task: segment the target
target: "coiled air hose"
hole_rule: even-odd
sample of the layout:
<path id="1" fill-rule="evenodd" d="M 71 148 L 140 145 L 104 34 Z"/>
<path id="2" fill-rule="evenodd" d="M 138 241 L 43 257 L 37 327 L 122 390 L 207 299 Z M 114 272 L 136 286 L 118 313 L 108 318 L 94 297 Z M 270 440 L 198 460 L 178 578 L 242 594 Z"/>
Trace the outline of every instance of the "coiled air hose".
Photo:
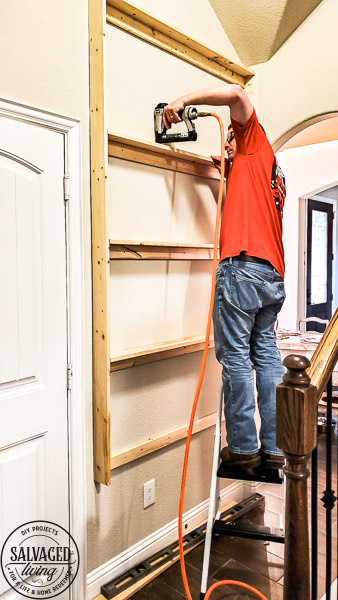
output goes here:
<path id="1" fill-rule="evenodd" d="M 217 119 L 220 127 L 221 139 L 221 170 L 214 235 L 214 248 L 211 291 L 206 333 L 202 361 L 191 414 L 185 451 L 179 505 L 178 529 L 179 531 L 179 548 L 181 569 L 182 577 L 186 595 L 188 600 L 192 600 L 187 578 L 184 559 L 183 538 L 183 509 L 186 479 L 191 438 L 195 415 L 205 371 L 211 327 L 215 290 L 217 262 L 219 231 L 221 213 L 221 209 L 224 187 L 225 159 L 225 144 L 224 125 L 218 114 L 202 112 L 197 114 L 200 117 L 212 116 Z M 245 588 L 257 595 L 262 600 L 268 600 L 262 593 L 245 583 L 233 580 L 223 580 L 212 585 L 208 590 L 204 600 L 208 600 L 213 590 L 218 587 L 224 585 L 233 585 Z"/>

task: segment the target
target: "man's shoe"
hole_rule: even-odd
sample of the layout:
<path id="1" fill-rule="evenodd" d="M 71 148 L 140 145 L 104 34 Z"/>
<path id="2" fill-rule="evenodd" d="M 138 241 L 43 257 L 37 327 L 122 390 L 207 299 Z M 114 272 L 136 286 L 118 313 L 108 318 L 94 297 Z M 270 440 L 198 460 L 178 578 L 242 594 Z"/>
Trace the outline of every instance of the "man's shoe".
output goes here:
<path id="1" fill-rule="evenodd" d="M 276 469 L 282 469 L 284 465 L 285 460 L 283 455 L 275 455 L 267 453 L 262 450 L 260 450 L 260 454 L 263 466 L 267 468 Z"/>
<path id="2" fill-rule="evenodd" d="M 262 463 L 261 457 L 259 452 L 251 454 L 242 454 L 231 452 L 227 446 L 221 450 L 221 455 L 222 463 L 227 466 L 234 467 L 238 467 L 244 469 L 257 467 Z"/>

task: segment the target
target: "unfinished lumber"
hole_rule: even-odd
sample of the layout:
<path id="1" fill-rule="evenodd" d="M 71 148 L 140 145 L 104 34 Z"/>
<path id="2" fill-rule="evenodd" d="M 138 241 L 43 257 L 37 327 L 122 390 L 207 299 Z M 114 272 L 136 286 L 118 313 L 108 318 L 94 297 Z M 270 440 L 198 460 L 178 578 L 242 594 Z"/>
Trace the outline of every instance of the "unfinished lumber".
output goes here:
<path id="1" fill-rule="evenodd" d="M 219 180 L 219 173 L 214 167 L 211 159 L 197 154 L 154 143 L 147 142 L 133 138 L 128 138 L 120 136 L 108 131 L 108 155 L 112 158 L 117 158 L 164 169 L 183 173 L 196 176 Z"/>
<path id="2" fill-rule="evenodd" d="M 110 372 L 126 369 L 166 359 L 203 350 L 205 341 L 205 336 L 195 336 L 165 343 L 148 346 L 141 348 L 135 348 L 125 352 L 112 355 L 110 359 Z M 209 348 L 214 347 L 214 340 L 211 334 L 209 341 Z"/>
<path id="3" fill-rule="evenodd" d="M 195 245 L 191 244 L 152 242 L 120 241 L 110 240 L 110 260 L 200 260 L 213 260 L 213 245 L 209 244 Z"/>
<path id="4" fill-rule="evenodd" d="M 115 455 L 111 456 L 111 471 L 121 466 L 139 459 L 140 458 L 177 442 L 187 437 L 189 427 L 189 423 L 183 427 L 177 429 L 160 436 L 153 439 L 149 439 L 144 442 Z M 213 426 L 216 424 L 217 414 L 216 412 L 204 417 L 196 420 L 194 424 L 192 433 L 195 434 Z"/>
<path id="5" fill-rule="evenodd" d="M 105 120 L 104 76 L 105 3 L 101 0 L 89 0 L 90 76 L 90 123 L 91 145 L 91 196 L 92 218 L 92 262 L 93 284 L 93 417 L 94 439 L 94 480 L 108 485 L 110 481 L 110 411 L 109 404 L 110 400 L 109 353 L 109 336 L 110 332 L 109 321 L 108 287 L 109 275 L 109 241 L 107 229 L 107 198 L 106 189 L 107 157 L 107 140 Z"/>
<path id="6" fill-rule="evenodd" d="M 236 64 L 212 49 L 205 46 L 201 43 L 168 24 L 162 22 L 145 12 L 121 0 L 107 0 L 107 23 L 116 27 L 162 50 L 167 52 L 220 79 L 229 83 L 236 83 L 243 87 L 255 75 L 252 71 Z"/>

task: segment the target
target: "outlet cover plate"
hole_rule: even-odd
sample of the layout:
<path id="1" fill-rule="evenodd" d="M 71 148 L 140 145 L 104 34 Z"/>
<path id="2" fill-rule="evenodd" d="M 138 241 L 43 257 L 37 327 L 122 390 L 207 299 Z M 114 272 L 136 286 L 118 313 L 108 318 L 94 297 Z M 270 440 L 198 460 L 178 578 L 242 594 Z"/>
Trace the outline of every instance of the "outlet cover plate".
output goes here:
<path id="1" fill-rule="evenodd" d="M 155 479 L 153 479 L 144 484 L 144 509 L 155 503 Z"/>

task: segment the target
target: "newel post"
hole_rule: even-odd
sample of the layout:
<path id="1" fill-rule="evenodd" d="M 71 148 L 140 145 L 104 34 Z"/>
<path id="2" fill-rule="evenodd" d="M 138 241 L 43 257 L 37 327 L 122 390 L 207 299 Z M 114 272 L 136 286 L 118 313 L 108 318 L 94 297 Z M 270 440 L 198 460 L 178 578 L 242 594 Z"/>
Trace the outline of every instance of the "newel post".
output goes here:
<path id="1" fill-rule="evenodd" d="M 309 361 L 305 356 L 288 355 L 282 364 L 288 369 L 283 378 L 283 383 L 277 387 L 277 445 L 283 450 L 286 460 L 284 471 L 286 478 L 285 539 L 284 600 L 301 600 L 310 599 L 310 575 L 309 538 L 307 504 L 307 481 L 309 474 L 307 465 L 310 454 L 317 444 L 317 411 L 316 388 L 310 384 L 310 379 L 306 372 L 310 365 Z"/>

